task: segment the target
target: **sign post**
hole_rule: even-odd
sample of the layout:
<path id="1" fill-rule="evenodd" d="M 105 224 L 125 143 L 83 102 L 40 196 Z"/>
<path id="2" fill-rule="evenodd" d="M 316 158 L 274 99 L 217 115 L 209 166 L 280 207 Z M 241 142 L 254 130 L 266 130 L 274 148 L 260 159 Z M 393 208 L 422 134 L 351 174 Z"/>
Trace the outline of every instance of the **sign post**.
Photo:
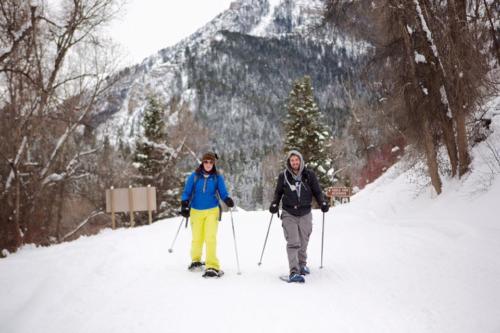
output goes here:
<path id="1" fill-rule="evenodd" d="M 148 219 L 148 224 L 151 224 L 152 222 L 152 216 L 151 203 L 151 199 L 150 195 L 151 191 L 151 187 L 149 184 L 147 187 L 147 201 Z"/>
<path id="2" fill-rule="evenodd" d="M 112 225 L 112 229 L 115 229 L 116 227 L 115 213 L 114 196 L 114 188 L 115 187 L 111 186 L 110 191 L 110 203 L 111 211 Z"/>
<path id="3" fill-rule="evenodd" d="M 131 227 L 134 227 L 135 224 L 133 212 L 134 212 L 134 208 L 133 195 L 132 186 L 130 185 L 128 189 L 128 203 L 130 218 L 130 223 Z"/>

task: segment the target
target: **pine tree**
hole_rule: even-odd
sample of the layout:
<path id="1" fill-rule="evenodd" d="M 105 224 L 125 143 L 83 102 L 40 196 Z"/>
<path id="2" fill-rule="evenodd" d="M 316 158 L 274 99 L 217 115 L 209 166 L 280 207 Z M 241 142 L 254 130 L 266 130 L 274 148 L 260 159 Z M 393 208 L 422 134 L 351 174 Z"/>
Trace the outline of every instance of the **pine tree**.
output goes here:
<path id="1" fill-rule="evenodd" d="M 138 185 L 148 185 L 155 186 L 157 191 L 157 200 L 160 204 L 157 208 L 157 217 L 174 216 L 178 205 L 178 198 L 180 190 L 180 177 L 177 172 L 175 167 L 176 155 L 176 151 L 172 148 L 168 146 L 168 137 L 163 119 L 164 111 L 163 107 L 154 96 L 148 96 L 142 124 L 143 132 L 137 140 L 134 161 L 134 165 L 138 170 L 140 174 L 136 178 Z"/>
<path id="2" fill-rule="evenodd" d="M 331 177 L 328 176 L 328 172 L 332 167 L 332 161 L 329 155 L 330 147 L 331 133 L 314 99 L 313 90 L 310 77 L 306 76 L 295 81 L 289 97 L 288 108 L 288 114 L 285 123 L 286 135 L 284 147 L 285 152 L 295 149 L 301 152 L 308 167 L 312 169 L 316 174 L 320 183 L 323 188 L 331 185 Z"/>

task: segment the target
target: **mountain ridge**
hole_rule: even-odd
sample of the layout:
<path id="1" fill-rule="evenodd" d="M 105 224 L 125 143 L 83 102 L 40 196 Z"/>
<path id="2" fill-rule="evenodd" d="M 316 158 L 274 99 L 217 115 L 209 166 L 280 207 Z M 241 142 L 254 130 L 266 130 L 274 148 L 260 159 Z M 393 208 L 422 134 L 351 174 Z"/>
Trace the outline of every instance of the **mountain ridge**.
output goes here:
<path id="1" fill-rule="evenodd" d="M 246 0 L 232 3 L 228 9 L 191 35 L 173 46 L 161 50 L 137 65 L 124 70 L 119 74 L 122 80 L 108 96 L 101 109 L 94 114 L 92 122 L 99 138 L 107 136 L 116 147 L 120 140 L 133 148 L 136 137 L 141 133 L 141 121 L 147 94 L 156 94 L 167 109 L 173 109 L 173 102 L 187 105 L 196 121 L 213 133 L 206 148 L 215 149 L 225 157 L 225 168 L 241 202 L 245 208 L 253 208 L 263 204 L 254 192 L 251 184 L 262 185 L 262 161 L 266 155 L 280 150 L 282 131 L 281 124 L 286 111 L 286 101 L 294 80 L 305 75 L 311 76 L 320 109 L 327 115 L 334 134 L 340 137 L 348 112 L 344 106 L 343 81 L 354 75 L 361 66 L 366 45 L 347 42 L 345 36 L 336 36 L 332 27 L 319 27 L 321 15 L 318 10 L 306 11 L 306 4 L 318 7 L 323 1 L 280 1 L 275 8 L 266 0 Z M 168 114 L 165 119 L 174 126 L 178 116 L 174 114 Z M 264 17 L 268 20 L 267 27 L 261 24 Z M 241 156 L 252 155 L 252 160 Z M 268 14 L 271 10 L 273 13 L 270 20 Z"/>

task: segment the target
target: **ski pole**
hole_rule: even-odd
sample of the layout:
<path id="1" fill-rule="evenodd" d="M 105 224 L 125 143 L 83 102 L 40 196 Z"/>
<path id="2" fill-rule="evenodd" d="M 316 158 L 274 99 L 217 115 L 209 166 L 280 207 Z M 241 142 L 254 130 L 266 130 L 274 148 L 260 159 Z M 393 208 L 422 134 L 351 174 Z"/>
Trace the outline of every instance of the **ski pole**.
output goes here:
<path id="1" fill-rule="evenodd" d="M 171 246 L 168 250 L 169 253 L 171 253 L 173 252 L 173 248 L 176 240 L 179 234 L 184 219 L 181 219 L 177 232 L 172 242 Z M 189 218 L 188 217 L 184 218 L 186 219 L 186 224 Z"/>
<path id="2" fill-rule="evenodd" d="M 264 244 L 261 255 L 260 260 L 258 264 L 260 266 L 262 264 L 262 260 L 267 241 L 271 225 L 271 224 L 274 214 L 272 214 L 267 231 Z"/>
<path id="3" fill-rule="evenodd" d="M 324 227 L 325 217 L 325 213 L 323 212 L 322 226 L 322 230 L 321 247 L 321 262 L 320 269 L 324 268 L 323 267 L 323 258 L 324 240 Z"/>
<path id="4" fill-rule="evenodd" d="M 231 220 L 233 236 L 235 251 L 238 272 L 236 273 L 239 275 L 241 275 L 239 260 L 237 248 L 236 238 L 235 234 L 235 230 L 233 218 L 232 209 L 230 209 Z"/>

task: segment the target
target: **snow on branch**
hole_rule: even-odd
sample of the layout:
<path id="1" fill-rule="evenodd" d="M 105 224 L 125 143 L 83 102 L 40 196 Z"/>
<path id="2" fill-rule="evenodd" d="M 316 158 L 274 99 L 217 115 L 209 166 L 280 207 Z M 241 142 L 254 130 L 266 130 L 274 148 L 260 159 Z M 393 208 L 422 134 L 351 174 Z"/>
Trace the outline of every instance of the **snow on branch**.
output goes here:
<path id="1" fill-rule="evenodd" d="M 49 169 L 62 146 L 64 145 L 69 136 L 77 127 L 81 122 L 85 116 L 86 116 L 87 112 L 83 112 L 82 114 L 76 122 L 71 126 L 67 128 L 65 132 L 59 139 L 49 159 L 40 174 L 40 178 L 44 178 L 47 174 Z"/>
<path id="2" fill-rule="evenodd" d="M 421 23 L 422 29 L 424 30 L 427 40 L 436 59 L 443 75 L 443 78 L 445 81 L 447 76 L 444 68 L 437 48 L 433 38 L 432 33 L 428 26 L 421 7 L 419 0 L 414 0 L 415 5 L 418 16 Z M 441 99 L 443 103 L 447 109 L 447 117 L 452 118 L 452 113 L 448 101 L 447 92 L 443 86 L 440 90 L 441 95 Z M 418 62 L 423 59 L 418 59 L 417 53 L 415 61 Z M 425 61 L 425 56 L 423 60 Z"/>
<path id="3" fill-rule="evenodd" d="M 420 6 L 419 0 L 414 0 L 414 2 L 416 6 L 417 13 L 421 22 L 422 28 L 423 29 L 425 33 L 434 55 L 438 60 L 439 61 L 440 59 L 438 51 L 433 39 L 432 33 L 429 28 L 423 14 L 422 10 Z"/>
<path id="4" fill-rule="evenodd" d="M 424 55 L 419 53 L 416 50 L 415 52 L 415 62 L 418 63 L 427 63 L 426 59 Z"/>
<path id="5" fill-rule="evenodd" d="M 161 151 L 172 154 L 175 153 L 175 149 L 172 148 L 163 143 L 159 143 L 152 141 L 151 141 L 146 138 L 144 138 L 141 140 L 143 144 L 147 145 L 155 149 L 161 150 Z"/>
<path id="6" fill-rule="evenodd" d="M 50 167 L 58 152 L 67 139 L 70 133 L 70 129 L 72 127 L 67 128 L 64 134 L 59 138 L 58 142 L 51 155 L 48 162 L 47 162 L 45 166 L 41 172 L 41 178 L 45 177 Z"/>
<path id="7" fill-rule="evenodd" d="M 186 138 L 185 137 L 182 143 L 181 147 L 185 147 L 188 151 L 193 157 L 197 162 L 197 163 L 201 163 L 201 161 L 196 154 L 190 147 L 185 144 L 185 142 Z"/>
<path id="8" fill-rule="evenodd" d="M 15 170 L 23 153 L 27 143 L 27 138 L 28 137 L 24 136 L 21 143 L 20 148 L 19 148 L 15 159 L 12 165 L 11 166 L 11 171 L 7 180 L 4 192 L 5 193 L 10 189 L 12 182 L 12 181 L 15 177 Z"/>
<path id="9" fill-rule="evenodd" d="M 79 176 L 73 176 L 75 172 L 75 167 L 78 163 L 78 160 L 83 156 L 89 155 L 96 152 L 101 148 L 97 148 L 82 152 L 78 152 L 68 163 L 66 167 L 65 172 L 59 173 L 53 173 L 45 177 L 42 182 L 42 186 L 52 182 L 58 182 L 71 177 L 72 180 L 74 180 L 86 177 L 90 175 L 88 173 L 77 175 Z"/>
<path id="10" fill-rule="evenodd" d="M 56 174 L 58 173 L 53 173 L 46 177 L 45 178 L 42 183 L 42 185 L 45 185 L 50 182 L 57 182 L 61 181 L 66 177 L 66 173 Z"/>
<path id="11" fill-rule="evenodd" d="M 84 226 L 93 218 L 97 216 L 105 214 L 104 212 L 100 211 L 94 211 L 84 220 L 77 226 L 77 228 L 63 236 L 62 238 L 62 242 L 63 241 L 77 232 Z"/>

